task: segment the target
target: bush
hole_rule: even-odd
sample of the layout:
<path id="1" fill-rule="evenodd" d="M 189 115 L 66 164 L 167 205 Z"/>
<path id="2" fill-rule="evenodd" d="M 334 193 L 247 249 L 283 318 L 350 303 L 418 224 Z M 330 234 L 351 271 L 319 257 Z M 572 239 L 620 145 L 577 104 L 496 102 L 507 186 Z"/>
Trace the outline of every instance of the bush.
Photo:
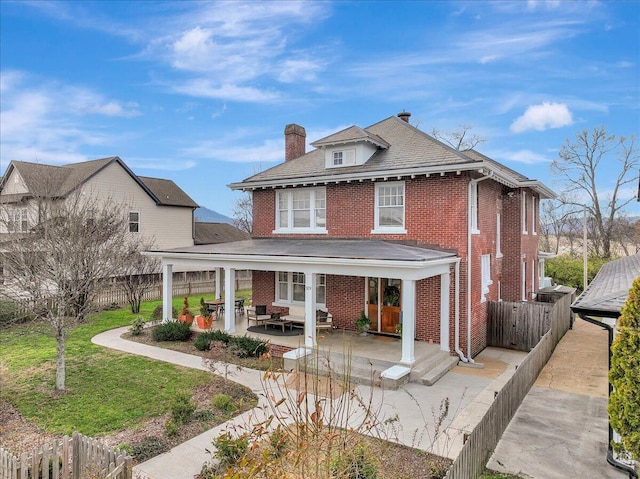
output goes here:
<path id="1" fill-rule="evenodd" d="M 269 439 L 269 449 L 271 456 L 277 459 L 282 458 L 289 444 L 289 439 L 287 434 L 284 430 L 281 425 L 277 425 L 279 426 L 270 434 Z"/>
<path id="2" fill-rule="evenodd" d="M 147 436 L 140 441 L 139 443 L 132 445 L 131 450 L 132 450 L 132 454 L 136 459 L 138 463 L 145 461 L 169 450 L 168 443 L 163 438 L 155 436 Z"/>
<path id="3" fill-rule="evenodd" d="M 141 334 L 144 328 L 145 322 L 144 318 L 142 316 L 138 316 L 134 321 L 133 319 L 132 325 L 129 330 L 132 335 L 137 336 Z"/>
<path id="4" fill-rule="evenodd" d="M 336 458 L 332 461 L 331 468 L 333 477 L 341 479 L 376 479 L 378 476 L 378 470 L 377 465 L 369 452 L 362 445 L 358 445 L 354 449 L 345 451 L 345 455 Z"/>
<path id="5" fill-rule="evenodd" d="M 162 321 L 163 317 L 163 305 L 161 304 L 157 306 L 156 306 L 153 311 L 150 317 L 151 321 L 158 322 Z M 177 318 L 178 316 L 178 312 L 177 310 L 174 306 L 172 309 L 172 318 Z"/>
<path id="6" fill-rule="evenodd" d="M 34 319 L 34 315 L 23 311 L 19 303 L 8 300 L 0 300 L 0 327 L 7 326 L 16 323 L 23 323 Z"/>
<path id="7" fill-rule="evenodd" d="M 234 346 L 238 351 L 238 357 L 259 357 L 268 352 L 269 350 L 269 344 L 259 339 L 249 337 L 246 334 L 245 336 L 239 337 L 235 336 L 231 338 L 229 342 L 230 346 Z"/>
<path id="8" fill-rule="evenodd" d="M 214 407 L 228 414 L 232 413 L 237 410 L 237 406 L 234 403 L 232 397 L 226 394 L 218 394 L 213 397 L 211 402 Z"/>
<path id="9" fill-rule="evenodd" d="M 188 422 L 191 418 L 196 409 L 196 404 L 191 399 L 191 394 L 187 392 L 177 392 L 173 398 L 171 406 L 171 412 L 173 420 L 178 425 Z"/>
<path id="10" fill-rule="evenodd" d="M 577 288 L 578 293 L 582 292 L 584 286 L 583 281 L 583 261 L 582 257 L 578 257 L 566 255 L 562 255 L 549 259 L 545 262 L 546 275 L 551 277 L 556 284 Z M 587 264 L 587 273 L 588 281 L 591 282 L 603 264 L 609 261 L 596 257 L 589 257 Z"/>
<path id="11" fill-rule="evenodd" d="M 219 460 L 221 465 L 226 466 L 230 466 L 238 463 L 238 462 L 246 453 L 248 449 L 248 439 L 245 434 L 236 438 L 232 437 L 229 432 L 225 432 L 216 438 L 213 443 L 216 448 L 215 457 Z"/>
<path id="12" fill-rule="evenodd" d="M 154 327 L 152 331 L 152 336 L 154 341 L 184 341 L 189 340 L 191 336 L 190 324 L 174 321 L 173 322 L 163 323 Z"/>
<path id="13" fill-rule="evenodd" d="M 177 436 L 179 431 L 179 426 L 173 419 L 169 419 L 165 424 L 164 428 L 165 432 L 165 435 L 170 438 Z"/>
<path id="14" fill-rule="evenodd" d="M 210 410 L 198 410 L 192 414 L 192 420 L 197 421 L 205 422 L 214 421 L 216 418 L 216 413 Z"/>
<path id="15" fill-rule="evenodd" d="M 194 346 L 200 351 L 206 351 L 210 350 L 210 345 L 212 341 L 222 341 L 227 345 L 232 337 L 226 332 L 222 330 L 215 330 L 213 331 L 209 331 L 199 334 L 194 342 Z"/>

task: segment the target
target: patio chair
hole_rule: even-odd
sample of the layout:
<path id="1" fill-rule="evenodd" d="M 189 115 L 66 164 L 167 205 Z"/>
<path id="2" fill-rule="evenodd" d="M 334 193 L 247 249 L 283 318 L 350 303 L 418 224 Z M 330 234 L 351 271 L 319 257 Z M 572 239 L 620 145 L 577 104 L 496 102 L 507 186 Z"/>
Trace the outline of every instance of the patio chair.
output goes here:
<path id="1" fill-rule="evenodd" d="M 235 302 L 235 313 L 238 314 L 238 313 L 243 315 L 244 313 L 244 298 L 240 298 L 242 299 L 236 299 Z"/>
<path id="2" fill-rule="evenodd" d="M 332 328 L 332 323 L 329 319 L 329 315 L 328 311 L 316 310 L 316 327 L 318 331 L 322 329 L 331 332 Z"/>
<path id="3" fill-rule="evenodd" d="M 251 321 L 254 321 L 256 324 L 256 326 L 260 324 L 266 320 L 271 319 L 271 315 L 267 313 L 267 305 L 257 305 L 253 308 L 247 308 L 247 326 L 249 326 Z"/>

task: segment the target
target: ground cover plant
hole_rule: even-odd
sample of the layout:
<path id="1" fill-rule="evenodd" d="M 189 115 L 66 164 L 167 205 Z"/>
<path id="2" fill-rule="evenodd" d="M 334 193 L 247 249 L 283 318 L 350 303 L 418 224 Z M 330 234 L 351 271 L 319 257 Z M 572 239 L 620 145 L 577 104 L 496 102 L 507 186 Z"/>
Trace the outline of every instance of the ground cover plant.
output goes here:
<path id="1" fill-rule="evenodd" d="M 139 317 L 125 308 L 98 313 L 88 318 L 86 322 L 69 331 L 67 342 L 67 391 L 61 394 L 54 391 L 55 374 L 56 342 L 47 323 L 18 324 L 2 330 L 0 337 L 0 356 L 2 367 L 0 374 L 0 443 L 17 453 L 52 435 L 59 436 L 77 431 L 90 436 L 109 438 L 112 445 L 124 444 L 132 450 L 148 435 L 163 436 L 163 428 L 170 415 L 172 400 L 179 392 L 188 391 L 197 403 L 197 411 L 181 427 L 167 447 L 185 440 L 185 436 L 197 434 L 227 419 L 227 412 L 218 412 L 210 403 L 212 397 L 221 393 L 230 395 L 238 407 L 238 412 L 248 409 L 255 403 L 255 396 L 243 387 L 210 374 L 111 350 L 91 343 L 91 338 L 98 333 L 121 326 L 130 326 Z M 140 315 L 148 319 L 159 301 L 142 303 Z"/>

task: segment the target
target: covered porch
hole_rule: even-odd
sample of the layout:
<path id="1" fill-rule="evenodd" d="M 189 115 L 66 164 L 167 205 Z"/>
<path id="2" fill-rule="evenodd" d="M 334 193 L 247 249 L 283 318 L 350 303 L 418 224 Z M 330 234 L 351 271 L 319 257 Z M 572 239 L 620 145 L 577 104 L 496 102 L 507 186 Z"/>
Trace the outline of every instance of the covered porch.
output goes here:
<path id="1" fill-rule="evenodd" d="M 317 350 L 319 337 L 316 327 L 316 296 L 318 275 L 326 275 L 368 278 L 395 278 L 401 280 L 402 328 L 400 339 L 380 336 L 363 337 L 340 331 L 319 335 L 323 348 L 342 352 L 347 341 L 353 346 L 357 344 L 362 353 L 374 358 L 378 356 L 392 364 L 381 376 L 398 379 L 409 374 L 417 361 L 423 357 L 423 351 L 437 349 L 448 354 L 450 350 L 450 303 L 455 305 L 455 331 L 458 335 L 459 297 L 458 279 L 459 259 L 454 253 L 380 240 L 292 239 L 268 238 L 213 245 L 206 245 L 146 253 L 160 258 L 163 266 L 163 285 L 164 297 L 168 297 L 171 290 L 172 269 L 174 265 L 198 266 L 207 269 L 215 269 L 217 279 L 221 276 L 219 272 L 224 269 L 225 308 L 224 329 L 230 333 L 239 333 L 248 322 L 237 322 L 234 309 L 234 272 L 241 269 L 272 272 L 301 272 L 304 276 L 304 333 L 297 337 L 278 337 L 278 342 L 294 349 L 284 354 L 285 360 L 298 361 Z M 439 277 L 438 318 L 440 342 L 438 346 L 416 340 L 416 283 L 421 279 Z M 171 320 L 171 303 L 164 302 L 163 321 Z M 216 297 L 220 297 L 220 281 L 216 281 Z M 362 309 L 367 310 L 366 299 L 362 297 Z M 450 288 L 453 273 L 455 281 L 454 287 Z M 395 346 L 382 348 L 381 343 Z"/>

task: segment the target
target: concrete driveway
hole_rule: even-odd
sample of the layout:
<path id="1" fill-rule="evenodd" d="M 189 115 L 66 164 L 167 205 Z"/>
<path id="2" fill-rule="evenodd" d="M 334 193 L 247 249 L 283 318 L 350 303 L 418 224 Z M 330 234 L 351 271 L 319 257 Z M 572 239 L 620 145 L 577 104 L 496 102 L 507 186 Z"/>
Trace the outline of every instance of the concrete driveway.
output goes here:
<path id="1" fill-rule="evenodd" d="M 627 474 L 612 467 L 606 461 L 608 434 L 607 404 L 608 384 L 607 376 L 608 364 L 608 335 L 605 330 L 577 318 L 573 330 L 569 330 L 559 344 L 503 435 L 487 465 L 490 469 L 537 479 L 584 479 L 588 478 L 607 479 L 628 478 Z"/>

